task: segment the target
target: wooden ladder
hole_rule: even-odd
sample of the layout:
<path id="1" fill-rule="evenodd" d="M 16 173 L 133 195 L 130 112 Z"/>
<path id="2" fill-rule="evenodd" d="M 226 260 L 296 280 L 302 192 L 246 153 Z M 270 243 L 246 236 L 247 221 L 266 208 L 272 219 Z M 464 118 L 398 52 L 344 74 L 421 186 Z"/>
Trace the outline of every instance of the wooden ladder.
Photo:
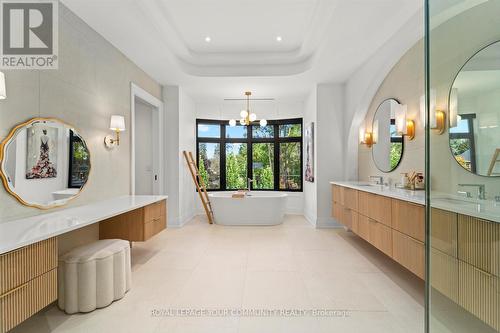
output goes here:
<path id="1" fill-rule="evenodd" d="M 187 163 L 198 193 L 202 203 L 209 222 L 211 224 L 213 224 L 214 216 L 212 208 L 207 191 L 205 186 L 204 181 L 199 172 L 198 168 L 191 152 L 183 151 L 183 154 Z"/>
<path id="2" fill-rule="evenodd" d="M 500 148 L 497 148 L 494 153 L 488 170 L 488 176 L 499 175 L 500 175 L 499 173 L 494 173 L 493 171 L 495 170 L 495 166 L 499 161 L 500 163 Z"/>

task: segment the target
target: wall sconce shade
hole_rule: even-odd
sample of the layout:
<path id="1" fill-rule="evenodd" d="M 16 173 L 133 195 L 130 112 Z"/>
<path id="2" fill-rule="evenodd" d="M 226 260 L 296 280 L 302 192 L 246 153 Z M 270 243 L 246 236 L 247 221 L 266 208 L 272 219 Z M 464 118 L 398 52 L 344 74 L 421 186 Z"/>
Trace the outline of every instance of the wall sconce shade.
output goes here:
<path id="1" fill-rule="evenodd" d="M 372 132 L 371 134 L 372 144 L 376 144 L 378 142 L 379 134 L 379 121 L 377 120 L 375 120 L 373 124 Z"/>
<path id="2" fill-rule="evenodd" d="M 3 72 L 0 72 L 0 100 L 5 99 L 6 99 L 6 91 L 5 76 Z"/>
<path id="3" fill-rule="evenodd" d="M 117 115 L 113 115 L 111 116 L 110 125 L 110 130 L 119 131 L 117 132 L 125 131 L 125 119 L 123 116 Z"/>
<path id="4" fill-rule="evenodd" d="M 404 135 L 408 134 L 407 133 L 406 122 L 407 124 L 407 105 L 401 105 L 401 104 L 396 106 L 395 111 L 395 123 L 397 134 Z"/>
<path id="5" fill-rule="evenodd" d="M 452 88 L 450 93 L 449 108 L 449 126 L 452 127 L 456 127 L 458 123 L 458 89 L 456 88 Z"/>
<path id="6" fill-rule="evenodd" d="M 413 140 L 415 136 L 415 121 L 407 119 L 407 105 L 398 105 L 395 111 L 395 122 L 396 130 L 397 134 L 406 136 L 406 139 Z"/>
<path id="7" fill-rule="evenodd" d="M 125 123 L 125 119 L 123 116 L 117 115 L 112 115 L 110 120 L 110 124 L 109 129 L 115 131 L 115 138 L 109 135 L 104 138 L 104 143 L 107 148 L 114 148 L 115 146 L 119 146 L 120 142 L 120 132 L 125 131 L 126 128 Z"/>
<path id="8" fill-rule="evenodd" d="M 443 134 L 446 128 L 446 122 L 445 124 L 446 116 L 445 112 L 436 109 L 437 102 L 436 91 L 433 89 L 431 89 L 429 95 L 430 100 L 429 107 L 429 122 L 428 126 L 432 129 L 436 130 L 439 134 Z M 422 118 L 425 119 L 425 110 L 426 104 L 425 95 L 420 97 L 420 110 Z"/>

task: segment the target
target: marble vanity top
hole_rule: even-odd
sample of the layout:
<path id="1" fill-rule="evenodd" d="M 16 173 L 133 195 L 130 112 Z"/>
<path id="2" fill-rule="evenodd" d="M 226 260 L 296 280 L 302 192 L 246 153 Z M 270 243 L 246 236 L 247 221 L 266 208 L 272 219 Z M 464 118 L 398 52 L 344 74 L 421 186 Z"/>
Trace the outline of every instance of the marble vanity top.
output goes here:
<path id="1" fill-rule="evenodd" d="M 0 254 L 56 236 L 90 225 L 101 221 L 148 205 L 163 200 L 167 199 L 167 196 L 137 196 L 122 196 L 90 204 L 60 210 L 50 213 L 19 219 L 7 221 L 0 221 Z"/>
<path id="2" fill-rule="evenodd" d="M 448 194 L 432 192 L 431 207 L 470 216 L 482 219 L 500 223 L 500 203 L 489 200 L 476 200 L 463 198 Z M 415 191 L 393 188 L 386 186 L 373 184 L 366 182 L 359 182 L 353 181 L 349 182 L 337 181 L 332 181 L 330 184 L 342 186 L 358 190 L 393 198 L 418 204 L 425 205 L 425 191 Z"/>
<path id="3" fill-rule="evenodd" d="M 387 186 L 381 185 L 377 185 L 366 182 L 361 182 L 351 181 L 347 182 L 341 181 L 333 181 L 329 184 L 336 185 L 351 188 L 357 190 L 371 193 L 393 198 L 414 203 L 418 204 L 425 205 L 425 191 L 414 191 L 403 189 L 391 188 Z"/>

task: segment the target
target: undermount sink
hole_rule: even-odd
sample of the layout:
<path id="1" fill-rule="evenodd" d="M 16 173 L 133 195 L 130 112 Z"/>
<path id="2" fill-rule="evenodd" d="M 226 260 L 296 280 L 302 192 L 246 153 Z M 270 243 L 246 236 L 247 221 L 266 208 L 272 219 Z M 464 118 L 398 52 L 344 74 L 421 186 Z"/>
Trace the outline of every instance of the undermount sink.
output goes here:
<path id="1" fill-rule="evenodd" d="M 473 210 L 478 212 L 493 213 L 500 213 L 500 205 L 492 201 L 486 200 L 471 200 L 449 197 L 444 197 L 440 198 L 435 198 L 431 199 L 431 202 L 438 203 L 456 205 L 469 210 Z"/>

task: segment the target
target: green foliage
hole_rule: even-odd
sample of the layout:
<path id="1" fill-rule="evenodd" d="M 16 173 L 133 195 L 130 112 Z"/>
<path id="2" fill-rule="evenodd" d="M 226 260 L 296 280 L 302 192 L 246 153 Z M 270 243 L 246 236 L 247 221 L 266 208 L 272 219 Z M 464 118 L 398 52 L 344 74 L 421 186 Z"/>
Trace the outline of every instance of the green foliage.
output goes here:
<path id="1" fill-rule="evenodd" d="M 455 156 L 460 155 L 461 155 L 467 151 L 470 150 L 470 143 L 468 139 L 453 139 L 451 140 L 450 141 L 450 146 L 452 151 Z"/>
<path id="2" fill-rule="evenodd" d="M 280 146 L 280 189 L 296 189 L 300 188 L 301 164 L 300 154 L 301 154 L 300 148 L 300 144 L 295 142 L 288 143 L 281 143 Z"/>
<path id="3" fill-rule="evenodd" d="M 391 145 L 390 158 L 390 164 L 391 170 L 394 170 L 398 165 L 402 156 L 402 143 L 392 143 Z"/>
<path id="4" fill-rule="evenodd" d="M 227 189 L 241 189 L 246 188 L 247 184 L 247 144 L 226 144 L 226 185 Z"/>
<path id="5" fill-rule="evenodd" d="M 255 189 L 274 189 L 274 143 L 256 143 L 252 145 L 253 155 L 253 178 L 254 182 L 253 185 Z"/>

